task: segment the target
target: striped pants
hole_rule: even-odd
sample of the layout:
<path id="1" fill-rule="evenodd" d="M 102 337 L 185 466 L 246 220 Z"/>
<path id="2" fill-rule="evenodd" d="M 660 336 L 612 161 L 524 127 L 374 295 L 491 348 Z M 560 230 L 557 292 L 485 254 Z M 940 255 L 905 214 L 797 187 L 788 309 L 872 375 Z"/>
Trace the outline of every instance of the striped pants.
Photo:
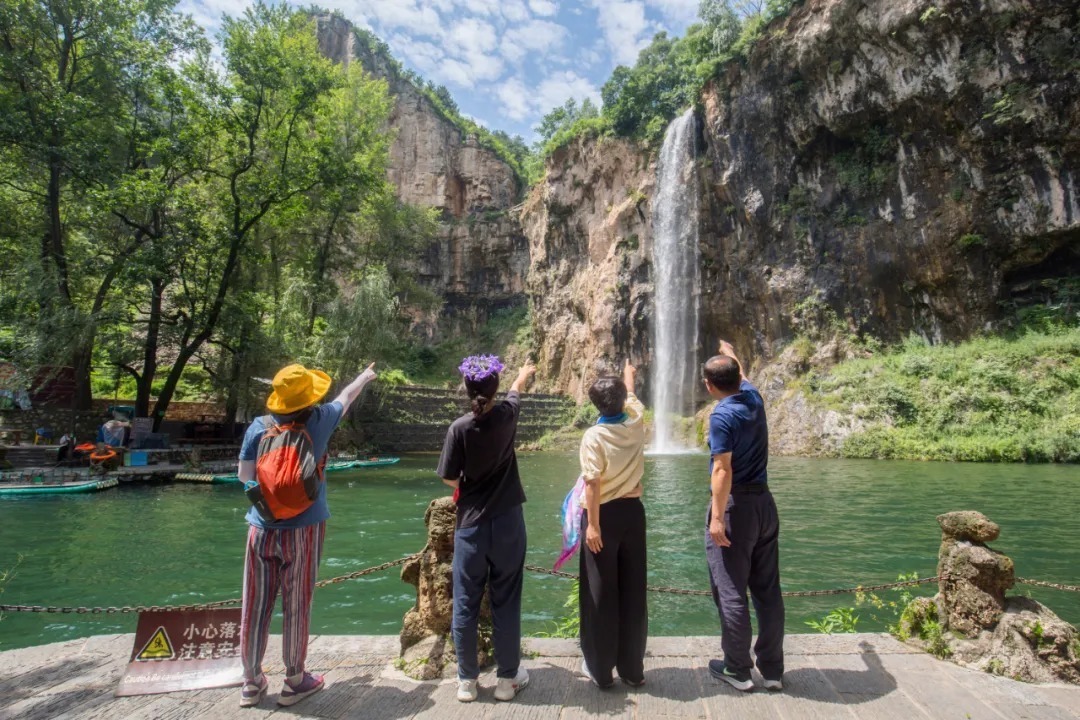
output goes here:
<path id="1" fill-rule="evenodd" d="M 250 526 L 245 558 L 240 642 L 245 681 L 255 681 L 263 674 L 262 662 L 268 643 L 271 620 L 279 589 L 282 597 L 283 615 L 283 658 L 287 677 L 304 672 L 307 650 L 312 598 L 325 535 L 325 522 L 310 526 L 293 529 L 266 529 Z"/>

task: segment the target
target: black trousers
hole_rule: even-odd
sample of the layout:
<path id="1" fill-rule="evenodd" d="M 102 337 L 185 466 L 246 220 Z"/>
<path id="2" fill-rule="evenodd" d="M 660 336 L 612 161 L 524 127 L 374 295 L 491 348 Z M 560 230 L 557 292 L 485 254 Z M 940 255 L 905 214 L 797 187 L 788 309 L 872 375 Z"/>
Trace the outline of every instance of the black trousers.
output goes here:
<path id="1" fill-rule="evenodd" d="M 747 595 L 748 588 L 757 617 L 759 633 L 754 649 L 759 670 L 765 679 L 781 679 L 784 672 L 783 644 L 785 612 L 779 578 L 779 519 L 773 496 L 767 490 L 759 494 L 743 494 L 733 491 L 725 515 L 726 532 L 731 543 L 730 547 L 722 548 L 714 543 L 708 530 L 711 513 L 711 502 L 707 512 L 705 526 L 705 544 L 713 597 L 719 612 L 722 629 L 721 642 L 725 664 L 734 671 L 749 671 L 753 665 L 750 652 L 752 631 Z"/>
<path id="2" fill-rule="evenodd" d="M 643 504 L 639 498 L 623 498 L 600 505 L 600 523 L 603 549 L 595 555 L 584 543 L 584 533 L 588 523 L 587 512 L 582 515 L 583 542 L 580 552 L 580 635 L 582 651 L 589 670 L 600 686 L 605 687 L 613 683 L 613 669 L 617 668 L 619 676 L 628 681 L 637 682 L 644 679 L 644 659 L 648 631 L 646 547 L 646 522 Z"/>

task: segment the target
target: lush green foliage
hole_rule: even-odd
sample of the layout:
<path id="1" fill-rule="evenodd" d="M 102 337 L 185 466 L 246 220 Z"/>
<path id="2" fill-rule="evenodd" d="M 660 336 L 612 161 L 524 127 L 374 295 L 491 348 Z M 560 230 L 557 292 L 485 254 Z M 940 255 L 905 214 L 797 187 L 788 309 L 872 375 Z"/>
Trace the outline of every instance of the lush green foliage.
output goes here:
<path id="1" fill-rule="evenodd" d="M 578 137 L 598 137 L 611 134 L 610 119 L 601 115 L 599 109 L 587 98 L 579 105 L 575 98 L 570 98 L 561 106 L 555 108 L 542 118 L 541 122 L 535 129 L 539 136 L 537 149 L 545 158 Z"/>
<path id="2" fill-rule="evenodd" d="M 551 632 L 545 632 L 537 633 L 536 637 L 550 638 L 577 639 L 580 634 L 580 610 L 579 606 L 580 586 L 580 581 L 575 579 L 572 583 L 570 591 L 563 605 L 565 611 L 564 615 L 555 622 L 555 626 Z"/>
<path id="3" fill-rule="evenodd" d="M 855 614 L 855 609 L 841 607 L 833 610 L 819 620 L 809 620 L 804 623 L 817 632 L 824 634 L 856 633 L 859 616 Z"/>
<path id="4" fill-rule="evenodd" d="M 417 342 L 399 346 L 389 359 L 399 367 L 410 384 L 422 384 L 438 386 L 455 385 L 461 382 L 458 368 L 463 357 L 478 353 L 500 355 L 511 371 L 515 369 L 515 364 L 524 360 L 533 347 L 531 311 L 528 306 L 510 306 L 493 312 L 486 323 L 475 336 L 471 337 L 455 334 L 437 343 Z"/>
<path id="5" fill-rule="evenodd" d="M 599 114 L 593 113 L 591 103 L 577 106 L 572 101 L 546 115 L 536 129 L 541 138 L 537 149 L 545 157 L 578 137 L 614 135 L 639 139 L 654 145 L 660 141 L 668 124 L 684 109 L 696 103 L 705 83 L 717 77 L 720 66 L 730 61 L 745 58 L 770 21 L 790 12 L 801 0 L 702 0 L 699 9 L 701 23 L 691 26 L 682 38 L 671 38 L 661 31 L 642 52 L 633 67 L 618 66 L 602 89 L 603 108 Z"/>
<path id="6" fill-rule="evenodd" d="M 0 596 L 2 596 L 5 590 L 6 585 L 15 577 L 15 571 L 22 560 L 22 555 L 18 556 L 14 567 L 8 569 L 0 570 Z M 4 616 L 0 612 L 0 620 L 3 620 Z"/>
<path id="7" fill-rule="evenodd" d="M 888 631 L 902 640 L 907 640 L 905 634 L 911 626 L 913 602 L 918 596 L 916 592 L 917 585 L 891 589 L 884 595 L 862 592 L 856 594 L 856 607 L 869 607 L 871 618 L 875 621 L 885 623 Z M 896 577 L 896 582 L 910 582 L 919 579 L 919 572 L 913 571 L 909 573 L 901 573 Z"/>
<path id="8" fill-rule="evenodd" d="M 953 654 L 938 616 L 937 604 L 933 602 L 916 602 L 912 600 L 902 606 L 897 624 L 889 626 L 889 631 L 900 640 L 905 642 L 914 637 L 922 641 L 926 651 L 944 660 Z"/>
<path id="9" fill-rule="evenodd" d="M 1013 337 L 981 338 L 957 345 L 932 346 L 915 337 L 898 349 L 866 359 L 846 361 L 825 374 L 808 378 L 809 395 L 814 401 L 856 416 L 866 428 L 848 438 L 841 451 L 844 456 L 868 458 L 1024 462 L 1080 462 L 1080 328 L 1059 326 L 1050 329 L 1021 331 Z"/>
<path id="10" fill-rule="evenodd" d="M 398 350 L 399 302 L 422 306 L 429 300 L 403 264 L 435 231 L 433 213 L 399 205 L 385 175 L 389 140 L 383 130 L 391 107 L 385 81 L 375 80 L 354 63 L 346 72 L 320 54 L 311 17 L 282 5 L 255 4 L 239 16 L 224 18 L 220 38 L 221 62 L 211 61 L 209 42 L 170 3 L 153 0 L 99 0 L 93 3 L 14 0 L 0 11 L 0 237 L 8 261 L 0 275 L 0 356 L 22 365 L 74 365 L 80 405 L 88 405 L 92 390 L 134 396 L 137 411 L 162 416 L 171 399 L 213 392 L 225 400 L 228 413 L 266 391 L 251 379 L 270 376 L 287 359 L 316 363 L 340 375 Z"/>

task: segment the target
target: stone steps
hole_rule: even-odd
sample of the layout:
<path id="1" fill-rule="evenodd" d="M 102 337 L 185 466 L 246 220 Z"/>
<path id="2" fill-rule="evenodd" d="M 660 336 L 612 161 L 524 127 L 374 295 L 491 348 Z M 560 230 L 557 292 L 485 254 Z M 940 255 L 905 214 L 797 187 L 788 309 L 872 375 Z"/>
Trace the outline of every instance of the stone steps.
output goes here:
<path id="1" fill-rule="evenodd" d="M 363 397 L 350 414 L 350 423 L 358 441 L 377 452 L 436 452 L 441 450 L 447 428 L 457 418 L 469 412 L 469 403 L 460 390 L 408 386 L 377 388 Z M 522 394 L 518 436 L 520 442 L 535 441 L 545 434 L 565 426 L 572 417 L 577 405 L 570 399 L 560 395 Z"/>

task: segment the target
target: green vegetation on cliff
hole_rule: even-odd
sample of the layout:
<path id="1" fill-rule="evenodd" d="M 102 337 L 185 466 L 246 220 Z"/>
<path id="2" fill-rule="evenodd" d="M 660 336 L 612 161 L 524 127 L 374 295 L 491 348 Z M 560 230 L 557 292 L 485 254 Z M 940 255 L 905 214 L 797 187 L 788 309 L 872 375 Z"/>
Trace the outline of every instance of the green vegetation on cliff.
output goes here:
<path id="1" fill-rule="evenodd" d="M 421 342 L 403 345 L 388 357 L 389 364 L 398 369 L 404 383 L 436 386 L 457 385 L 461 382 L 458 367 L 463 357 L 476 353 L 500 355 L 512 373 L 517 370 L 516 365 L 525 360 L 533 345 L 532 326 L 532 316 L 527 306 L 513 306 L 494 311 L 475 336 L 454 334 L 435 344 Z"/>
<path id="2" fill-rule="evenodd" d="M 598 112 L 589 102 L 576 107 L 571 101 L 548 114 L 537 128 L 541 155 L 547 156 L 577 138 L 610 135 L 638 139 L 655 146 L 662 140 L 667 125 L 684 109 L 696 103 L 704 84 L 718 76 L 721 66 L 731 61 L 745 59 L 770 22 L 789 13 L 801 0 L 702 0 L 699 7 L 700 23 L 691 26 L 682 38 L 671 38 L 664 32 L 658 33 L 641 52 L 634 67 L 617 66 L 602 89 L 603 108 Z"/>
<path id="3" fill-rule="evenodd" d="M 838 452 L 843 456 L 861 458 L 1018 462 L 1080 462 L 1080 327 L 1026 331 L 1018 336 L 976 339 L 957 345 L 932 346 L 915 337 L 896 350 L 873 358 L 845 361 L 824 374 L 807 376 L 808 395 L 814 402 L 859 418 L 865 429 L 848 437 Z"/>

